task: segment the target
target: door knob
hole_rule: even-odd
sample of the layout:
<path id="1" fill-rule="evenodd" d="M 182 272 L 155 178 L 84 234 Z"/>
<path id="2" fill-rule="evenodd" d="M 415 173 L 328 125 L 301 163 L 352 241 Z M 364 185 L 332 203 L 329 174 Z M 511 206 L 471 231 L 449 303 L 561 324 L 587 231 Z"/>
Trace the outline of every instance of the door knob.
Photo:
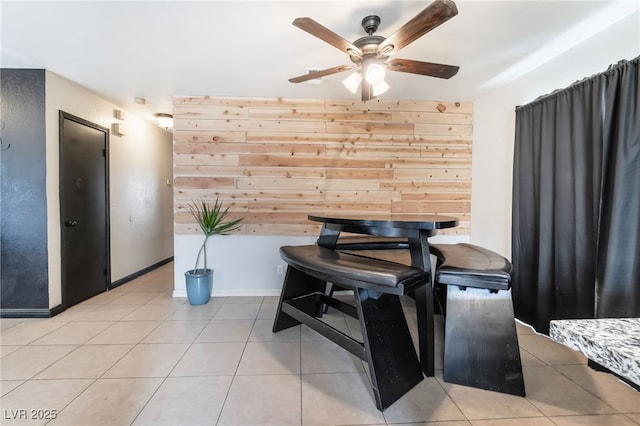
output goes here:
<path id="1" fill-rule="evenodd" d="M 69 221 L 65 221 L 64 224 L 67 227 L 73 227 L 77 226 L 78 222 L 76 220 L 73 220 Z"/>

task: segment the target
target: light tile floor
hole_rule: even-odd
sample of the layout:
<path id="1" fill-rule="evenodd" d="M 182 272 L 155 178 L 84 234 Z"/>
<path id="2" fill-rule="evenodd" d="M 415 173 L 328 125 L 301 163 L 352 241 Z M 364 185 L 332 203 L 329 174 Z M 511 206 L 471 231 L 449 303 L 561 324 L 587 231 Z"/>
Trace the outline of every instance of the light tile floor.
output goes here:
<path id="1" fill-rule="evenodd" d="M 445 426 L 640 425 L 640 394 L 610 375 L 589 369 L 583 356 L 531 331 L 527 326 L 518 325 L 527 397 L 512 396 L 445 383 L 442 379 L 442 320 L 437 335 L 438 370 L 435 378 L 427 378 L 383 413 L 375 408 L 364 363 L 303 325 L 273 335 L 271 327 L 277 303 L 277 297 L 238 297 L 214 298 L 204 306 L 190 306 L 185 299 L 172 299 L 173 264 L 168 264 L 128 283 L 84 302 L 51 319 L 1 319 L 1 424 L 104 425 L 357 425 L 423 424 Z M 357 337 L 357 322 L 334 311 L 327 316 L 332 325 Z M 410 302 L 404 303 L 412 331 L 415 335 L 415 311 Z"/>

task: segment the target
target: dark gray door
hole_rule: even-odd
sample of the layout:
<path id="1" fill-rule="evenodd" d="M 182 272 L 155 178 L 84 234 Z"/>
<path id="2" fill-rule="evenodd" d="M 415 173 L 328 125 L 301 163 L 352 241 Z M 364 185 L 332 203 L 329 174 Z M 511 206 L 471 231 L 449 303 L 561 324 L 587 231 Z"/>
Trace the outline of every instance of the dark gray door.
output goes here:
<path id="1" fill-rule="evenodd" d="M 62 290 L 63 306 L 69 307 L 106 290 L 110 282 L 109 252 L 108 175 L 108 129 L 102 127 L 64 112 L 60 111 L 60 195 L 61 217 L 62 259 Z"/>

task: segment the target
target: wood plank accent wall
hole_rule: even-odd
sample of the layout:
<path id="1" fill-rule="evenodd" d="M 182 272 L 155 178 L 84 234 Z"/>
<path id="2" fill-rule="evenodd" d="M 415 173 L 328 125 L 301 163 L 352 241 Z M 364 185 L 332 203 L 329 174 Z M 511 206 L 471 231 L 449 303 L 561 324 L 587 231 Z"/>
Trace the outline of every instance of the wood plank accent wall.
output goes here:
<path id="1" fill-rule="evenodd" d="M 174 202 L 176 235 L 200 232 L 185 207 L 192 200 L 221 198 L 235 216 L 244 218 L 239 233 L 261 235 L 318 235 L 320 225 L 307 221 L 307 214 L 314 212 L 377 213 L 434 213 L 459 217 L 460 227 L 440 232 L 444 234 L 469 234 L 471 190 L 472 142 L 472 104 L 456 102 L 404 101 L 376 101 L 264 98 L 223 98 L 203 96 L 174 98 Z"/>

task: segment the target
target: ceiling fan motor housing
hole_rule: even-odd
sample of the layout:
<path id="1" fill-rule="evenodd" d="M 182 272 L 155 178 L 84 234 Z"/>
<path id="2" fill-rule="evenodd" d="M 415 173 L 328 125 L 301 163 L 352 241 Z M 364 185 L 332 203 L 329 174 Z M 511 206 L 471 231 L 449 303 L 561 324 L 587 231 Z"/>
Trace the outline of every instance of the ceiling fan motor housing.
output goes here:
<path id="1" fill-rule="evenodd" d="M 361 23 L 362 28 L 364 29 L 367 34 L 371 35 L 376 32 L 378 28 L 381 21 L 380 17 L 376 15 L 369 15 L 365 17 L 364 17 Z"/>
<path id="2" fill-rule="evenodd" d="M 361 22 L 362 27 L 368 35 L 360 38 L 352 43 L 362 51 L 362 56 L 357 56 L 351 55 L 351 60 L 357 64 L 361 63 L 363 58 L 374 56 L 378 55 L 378 46 L 387 38 L 377 35 L 373 35 L 377 30 L 381 21 L 380 17 L 376 15 L 368 15 L 363 18 Z M 382 55 L 380 58 L 383 59 Z"/>
<path id="3" fill-rule="evenodd" d="M 352 56 L 351 60 L 357 63 L 361 61 L 362 57 L 371 56 L 371 55 L 375 56 L 377 55 L 378 47 L 385 39 L 385 37 L 374 35 L 370 35 L 360 38 L 352 43 L 361 50 L 363 55 L 355 60 Z"/>

